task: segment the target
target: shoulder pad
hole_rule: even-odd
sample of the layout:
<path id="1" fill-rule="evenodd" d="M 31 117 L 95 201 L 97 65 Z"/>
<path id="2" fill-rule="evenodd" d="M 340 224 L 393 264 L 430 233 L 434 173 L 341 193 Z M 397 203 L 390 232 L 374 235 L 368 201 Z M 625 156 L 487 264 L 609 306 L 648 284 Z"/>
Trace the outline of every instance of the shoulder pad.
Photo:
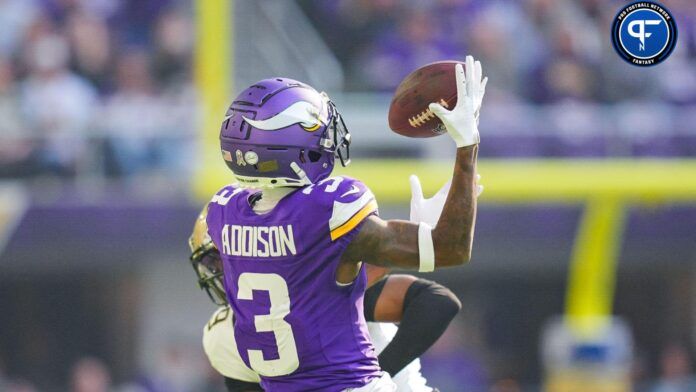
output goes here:
<path id="1" fill-rule="evenodd" d="M 332 210 L 332 214 L 329 223 L 332 240 L 336 240 L 352 230 L 368 216 L 377 212 L 378 208 L 375 197 L 368 187 L 360 181 L 349 177 L 337 177 L 342 179 L 337 187 L 333 201 Z"/>

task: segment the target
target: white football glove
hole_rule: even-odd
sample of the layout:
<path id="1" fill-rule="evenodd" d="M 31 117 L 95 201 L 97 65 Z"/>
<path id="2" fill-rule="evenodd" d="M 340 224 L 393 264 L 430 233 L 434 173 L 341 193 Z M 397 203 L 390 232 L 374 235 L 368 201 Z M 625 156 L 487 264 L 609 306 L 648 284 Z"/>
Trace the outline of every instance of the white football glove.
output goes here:
<path id="1" fill-rule="evenodd" d="M 429 104 L 429 110 L 439 117 L 445 126 L 448 133 L 454 140 L 458 148 L 478 144 L 480 140 L 478 128 L 478 119 L 488 77 L 482 79 L 482 69 L 479 61 L 474 61 L 473 56 L 466 56 L 466 72 L 460 63 L 455 65 L 455 73 L 457 88 L 457 104 L 452 110 L 448 110 L 438 103 Z"/>
<path id="2" fill-rule="evenodd" d="M 451 186 L 451 181 L 446 182 L 442 187 L 432 198 L 424 199 L 422 189 L 419 179 L 416 175 L 411 175 L 409 179 L 411 188 L 412 197 L 410 207 L 410 216 L 409 220 L 412 222 L 423 222 L 434 228 L 440 217 L 448 194 Z M 477 194 L 477 198 L 483 191 L 483 186 L 478 184 L 481 176 L 477 174 Z"/>

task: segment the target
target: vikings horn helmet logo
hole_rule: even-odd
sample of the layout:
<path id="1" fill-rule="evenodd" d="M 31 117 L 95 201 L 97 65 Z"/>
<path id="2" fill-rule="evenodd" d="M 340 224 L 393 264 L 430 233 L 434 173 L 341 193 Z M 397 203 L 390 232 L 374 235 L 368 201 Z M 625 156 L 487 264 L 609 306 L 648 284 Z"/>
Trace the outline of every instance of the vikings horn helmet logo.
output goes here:
<path id="1" fill-rule="evenodd" d="M 326 103 L 323 102 L 321 113 L 313 104 L 305 101 L 299 101 L 294 103 L 276 115 L 264 120 L 255 120 L 243 117 L 245 121 L 255 128 L 268 131 L 281 129 L 298 123 L 302 128 L 309 132 L 315 131 L 323 125 L 327 125 L 327 116 Z"/>

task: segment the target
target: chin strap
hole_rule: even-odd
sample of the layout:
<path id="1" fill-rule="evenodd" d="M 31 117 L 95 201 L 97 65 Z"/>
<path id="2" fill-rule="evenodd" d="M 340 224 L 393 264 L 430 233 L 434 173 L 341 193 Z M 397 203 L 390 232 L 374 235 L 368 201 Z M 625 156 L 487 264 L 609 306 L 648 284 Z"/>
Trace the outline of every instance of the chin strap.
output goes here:
<path id="1" fill-rule="evenodd" d="M 291 169 L 297 174 L 300 181 L 307 185 L 311 184 L 311 182 L 306 173 L 296 162 L 292 162 L 290 165 Z"/>

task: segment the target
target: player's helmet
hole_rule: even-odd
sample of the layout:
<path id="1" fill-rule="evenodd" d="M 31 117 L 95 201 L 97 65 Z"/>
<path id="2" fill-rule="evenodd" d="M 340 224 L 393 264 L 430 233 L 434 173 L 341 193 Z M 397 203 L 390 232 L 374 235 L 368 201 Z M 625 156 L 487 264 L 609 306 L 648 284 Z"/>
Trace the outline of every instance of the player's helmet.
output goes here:
<path id="1" fill-rule="evenodd" d="M 193 267 L 198 277 L 198 283 L 200 288 L 206 291 L 212 302 L 219 306 L 223 306 L 228 304 L 223 284 L 223 278 L 222 263 L 219 252 L 212 246 L 205 246 L 197 249 L 192 253 L 190 259 Z"/>
<path id="2" fill-rule="evenodd" d="M 327 178 L 333 170 L 335 156 L 339 158 L 344 167 L 349 163 L 350 135 L 341 116 L 334 105 L 325 93 L 320 93 L 306 84 L 288 78 L 274 78 L 260 81 L 241 92 L 231 105 L 221 126 L 220 139 L 223 158 L 241 186 L 256 187 L 304 186 Z"/>
<path id="3" fill-rule="evenodd" d="M 223 306 L 228 304 L 223 282 L 223 276 L 222 263 L 220 255 L 208 233 L 206 220 L 207 210 L 207 204 L 201 213 L 195 223 L 193 232 L 189 239 L 189 244 L 191 251 L 190 261 L 198 278 L 198 283 L 200 288 L 206 291 L 211 300 L 217 305 Z"/>

